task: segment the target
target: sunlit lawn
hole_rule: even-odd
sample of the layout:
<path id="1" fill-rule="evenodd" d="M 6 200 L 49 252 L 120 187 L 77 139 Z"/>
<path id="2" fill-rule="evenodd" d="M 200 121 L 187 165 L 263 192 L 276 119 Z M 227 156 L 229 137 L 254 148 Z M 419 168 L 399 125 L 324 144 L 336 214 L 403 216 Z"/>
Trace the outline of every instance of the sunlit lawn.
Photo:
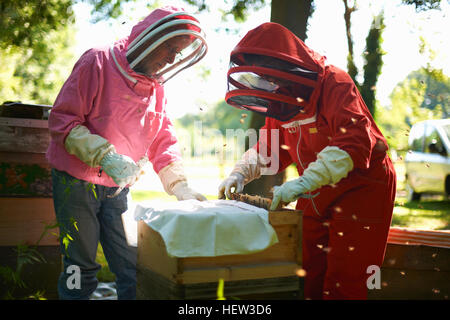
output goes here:
<path id="1" fill-rule="evenodd" d="M 424 229 L 439 230 L 450 229 L 450 200 L 443 200 L 443 197 L 435 197 L 428 200 L 425 198 L 421 201 L 415 201 L 407 203 L 402 201 L 401 198 L 396 200 L 396 205 L 394 212 L 392 223 L 392 226 L 405 227 L 417 229 Z"/>
<path id="2" fill-rule="evenodd" d="M 165 201 L 169 202 L 176 201 L 176 198 L 173 196 L 169 196 L 167 193 L 163 192 L 153 191 L 137 190 L 131 192 L 133 201 L 140 202 L 138 201 L 150 200 L 154 200 L 156 199 L 160 201 Z M 217 199 L 217 195 L 215 194 L 204 194 L 205 197 L 209 200 Z"/>
<path id="3" fill-rule="evenodd" d="M 404 166 L 402 162 L 397 162 L 395 165 L 397 176 L 397 194 L 392 222 L 392 226 L 404 227 L 418 229 L 424 229 L 439 230 L 450 229 L 450 200 L 438 195 L 431 196 L 423 195 L 421 201 L 417 201 L 407 202 L 404 184 Z"/>
<path id="4" fill-rule="evenodd" d="M 398 162 L 395 164 L 397 175 L 397 194 L 392 222 L 392 226 L 413 228 L 418 229 L 426 229 L 437 230 L 450 229 L 450 200 L 444 200 L 443 196 L 423 197 L 422 201 L 407 202 L 404 187 L 404 166 L 402 162 Z M 214 177 L 214 183 L 208 190 L 211 192 L 202 193 L 210 200 L 217 199 L 217 191 L 218 183 L 231 172 L 232 166 L 219 166 L 213 162 L 209 161 L 195 161 L 185 162 L 185 169 L 189 176 L 189 180 L 196 179 L 203 179 L 208 180 L 209 177 Z M 165 192 L 141 190 L 131 190 L 132 200 L 137 201 L 150 200 L 157 199 L 161 201 L 176 201 L 175 197 L 167 195 Z M 99 280 L 105 282 L 114 281 L 114 276 L 110 273 L 102 251 L 101 246 L 99 246 L 97 260 L 103 267 L 98 276 Z M 296 168 L 292 166 L 287 169 L 287 180 L 297 177 Z"/>

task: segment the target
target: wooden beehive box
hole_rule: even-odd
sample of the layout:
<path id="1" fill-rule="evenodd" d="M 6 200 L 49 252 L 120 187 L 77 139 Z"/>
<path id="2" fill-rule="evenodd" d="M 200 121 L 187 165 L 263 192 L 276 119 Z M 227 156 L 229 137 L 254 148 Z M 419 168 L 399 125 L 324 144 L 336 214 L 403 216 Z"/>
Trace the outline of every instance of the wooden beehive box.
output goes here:
<path id="1" fill-rule="evenodd" d="M 299 279 L 295 273 L 301 266 L 301 247 L 299 238 L 301 229 L 301 212 L 285 209 L 285 210 L 269 212 L 269 221 L 276 231 L 279 242 L 264 250 L 256 253 L 244 255 L 229 255 L 214 257 L 196 257 L 182 258 L 172 257 L 167 254 L 164 242 L 160 235 L 141 220 L 138 224 L 138 232 L 137 295 L 138 299 L 212 299 L 216 298 L 217 282 L 222 278 L 225 282 L 225 296 L 236 296 L 260 294 L 282 294 L 288 292 L 298 295 L 299 285 Z"/>
<path id="2" fill-rule="evenodd" d="M 45 155 L 50 139 L 47 120 L 22 118 L 0 117 L 0 266 L 8 266 L 15 271 L 17 263 L 17 245 L 35 246 L 45 259 L 46 263 L 37 263 L 25 265 L 21 274 L 21 278 L 27 286 L 20 294 L 24 295 L 41 291 L 45 291 L 45 298 L 57 298 L 56 285 L 61 269 L 61 259 L 59 245 L 59 241 L 57 237 L 58 229 L 52 229 L 44 234 L 46 226 L 54 225 L 56 219 L 53 204 L 52 193 L 51 170 L 46 160 Z M 0 284 L 0 295 L 3 296 L 8 288 Z"/>
<path id="3" fill-rule="evenodd" d="M 0 197 L 18 196 L 22 197 L 26 196 L 35 197 L 52 197 L 50 168 L 45 158 L 45 153 L 49 144 L 50 138 L 47 120 L 33 119 L 12 118 L 0 117 Z"/>
<path id="4" fill-rule="evenodd" d="M 376 289 L 368 290 L 368 299 L 373 300 L 446 300 L 450 299 L 450 249 L 438 247 L 422 245 L 408 245 L 388 243 L 384 260 L 381 270 L 381 285 L 380 289 Z"/>

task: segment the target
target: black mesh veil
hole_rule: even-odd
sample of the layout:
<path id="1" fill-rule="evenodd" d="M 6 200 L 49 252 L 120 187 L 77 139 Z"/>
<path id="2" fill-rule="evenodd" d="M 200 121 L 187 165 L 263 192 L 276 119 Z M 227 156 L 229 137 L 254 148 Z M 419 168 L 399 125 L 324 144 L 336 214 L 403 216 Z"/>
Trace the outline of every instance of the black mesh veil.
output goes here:
<path id="1" fill-rule="evenodd" d="M 316 85 L 317 73 L 293 64 L 289 62 L 272 57 L 253 54 L 241 54 L 231 59 L 228 75 L 228 84 L 226 100 L 230 105 L 262 114 L 283 121 L 291 119 L 303 111 L 313 92 Z"/>

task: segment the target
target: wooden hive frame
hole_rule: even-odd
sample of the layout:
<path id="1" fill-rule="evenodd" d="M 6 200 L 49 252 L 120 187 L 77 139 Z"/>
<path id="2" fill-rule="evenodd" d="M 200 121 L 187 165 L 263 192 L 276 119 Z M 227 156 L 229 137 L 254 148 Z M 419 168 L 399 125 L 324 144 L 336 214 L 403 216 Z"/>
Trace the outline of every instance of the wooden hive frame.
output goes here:
<path id="1" fill-rule="evenodd" d="M 180 258 L 169 256 L 163 240 L 159 234 L 152 229 L 143 221 L 138 222 L 138 261 L 137 265 L 138 291 L 138 298 L 145 299 L 214 298 L 218 280 L 223 279 L 226 284 L 226 291 L 238 294 L 247 294 L 263 292 L 299 291 L 299 282 L 295 272 L 301 267 L 301 247 L 299 238 L 301 229 L 301 213 L 297 211 L 284 209 L 282 211 L 269 211 L 269 221 L 277 233 L 279 242 L 264 250 L 256 253 L 243 255 L 229 255 L 214 257 L 196 257 Z"/>

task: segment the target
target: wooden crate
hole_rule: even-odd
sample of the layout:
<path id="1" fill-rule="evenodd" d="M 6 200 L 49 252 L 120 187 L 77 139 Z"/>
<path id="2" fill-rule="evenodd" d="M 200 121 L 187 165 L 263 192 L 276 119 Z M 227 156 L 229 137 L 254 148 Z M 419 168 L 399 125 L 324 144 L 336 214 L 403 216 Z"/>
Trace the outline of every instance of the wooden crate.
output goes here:
<path id="1" fill-rule="evenodd" d="M 43 232 L 46 225 L 54 225 L 56 220 L 52 198 L 10 198 L 0 197 L 0 246 L 14 246 L 21 243 L 32 245 L 36 244 Z M 39 241 L 39 245 L 60 245 L 56 235 L 54 235 L 50 232 L 58 233 L 58 229 L 53 229 Z"/>
<path id="2" fill-rule="evenodd" d="M 48 129 L 48 120 L 30 119 L 25 119 L 0 117 L 0 150 L 4 151 L 15 152 L 38 153 L 45 153 L 47 149 L 50 139 L 50 135 Z"/>
<path id="3" fill-rule="evenodd" d="M 368 299 L 375 300 L 395 300 L 416 299 L 420 300 L 439 299 L 441 300 L 450 299 L 450 249 L 423 245 L 405 245 L 388 243 L 384 261 L 381 270 L 381 289 L 376 289 L 368 290 Z"/>
<path id="4" fill-rule="evenodd" d="M 50 167 L 45 158 L 45 153 L 48 147 L 50 139 L 47 120 L 27 119 L 21 119 L 0 117 L 0 197 L 22 196 L 23 197 L 52 197 L 51 171 Z"/>
<path id="5" fill-rule="evenodd" d="M 55 224 L 55 216 L 52 198 L 5 198 L 0 197 L 0 266 L 10 268 L 16 271 L 17 263 L 17 245 L 27 245 L 37 250 L 45 259 L 45 263 L 40 263 L 26 264 L 23 269 L 20 277 L 28 287 L 13 291 L 19 297 L 23 297 L 41 290 L 45 292 L 44 296 L 48 299 L 57 299 L 57 283 L 59 275 L 62 270 L 61 256 L 58 237 L 58 228 L 50 230 L 42 237 L 46 226 Z M 6 285 L 0 285 L 0 297 L 4 295 L 7 290 L 12 290 Z M 0 283 L 4 280 L 0 278 Z"/>
<path id="6" fill-rule="evenodd" d="M 276 231 L 279 241 L 278 243 L 262 251 L 256 253 L 243 255 L 229 255 L 214 257 L 198 257 L 180 258 L 168 256 L 162 237 L 141 220 L 138 224 L 138 234 L 137 295 L 138 299 L 216 299 L 217 284 L 219 279 L 225 280 L 225 296 L 236 296 L 258 294 L 267 294 L 282 295 L 290 291 L 293 297 L 298 296 L 299 286 L 299 279 L 294 273 L 301 267 L 301 247 L 299 239 L 301 228 L 301 212 L 291 210 L 269 211 L 269 221 Z"/>
<path id="7" fill-rule="evenodd" d="M 45 291 L 44 296 L 49 299 L 57 298 L 57 281 L 62 267 L 57 228 L 50 230 L 41 238 L 46 226 L 54 225 L 56 219 L 53 205 L 50 167 L 45 159 L 45 155 L 50 139 L 47 120 L 10 118 L 0 117 L 0 266 L 16 270 L 17 264 L 17 249 L 19 245 L 26 245 L 38 251 L 44 258 L 46 262 L 29 264 L 24 265 L 20 276 L 28 287 L 23 289 L 15 289 L 14 293 L 19 297 L 25 297 L 38 291 Z M 0 276 L 0 298 L 10 289 Z"/>

